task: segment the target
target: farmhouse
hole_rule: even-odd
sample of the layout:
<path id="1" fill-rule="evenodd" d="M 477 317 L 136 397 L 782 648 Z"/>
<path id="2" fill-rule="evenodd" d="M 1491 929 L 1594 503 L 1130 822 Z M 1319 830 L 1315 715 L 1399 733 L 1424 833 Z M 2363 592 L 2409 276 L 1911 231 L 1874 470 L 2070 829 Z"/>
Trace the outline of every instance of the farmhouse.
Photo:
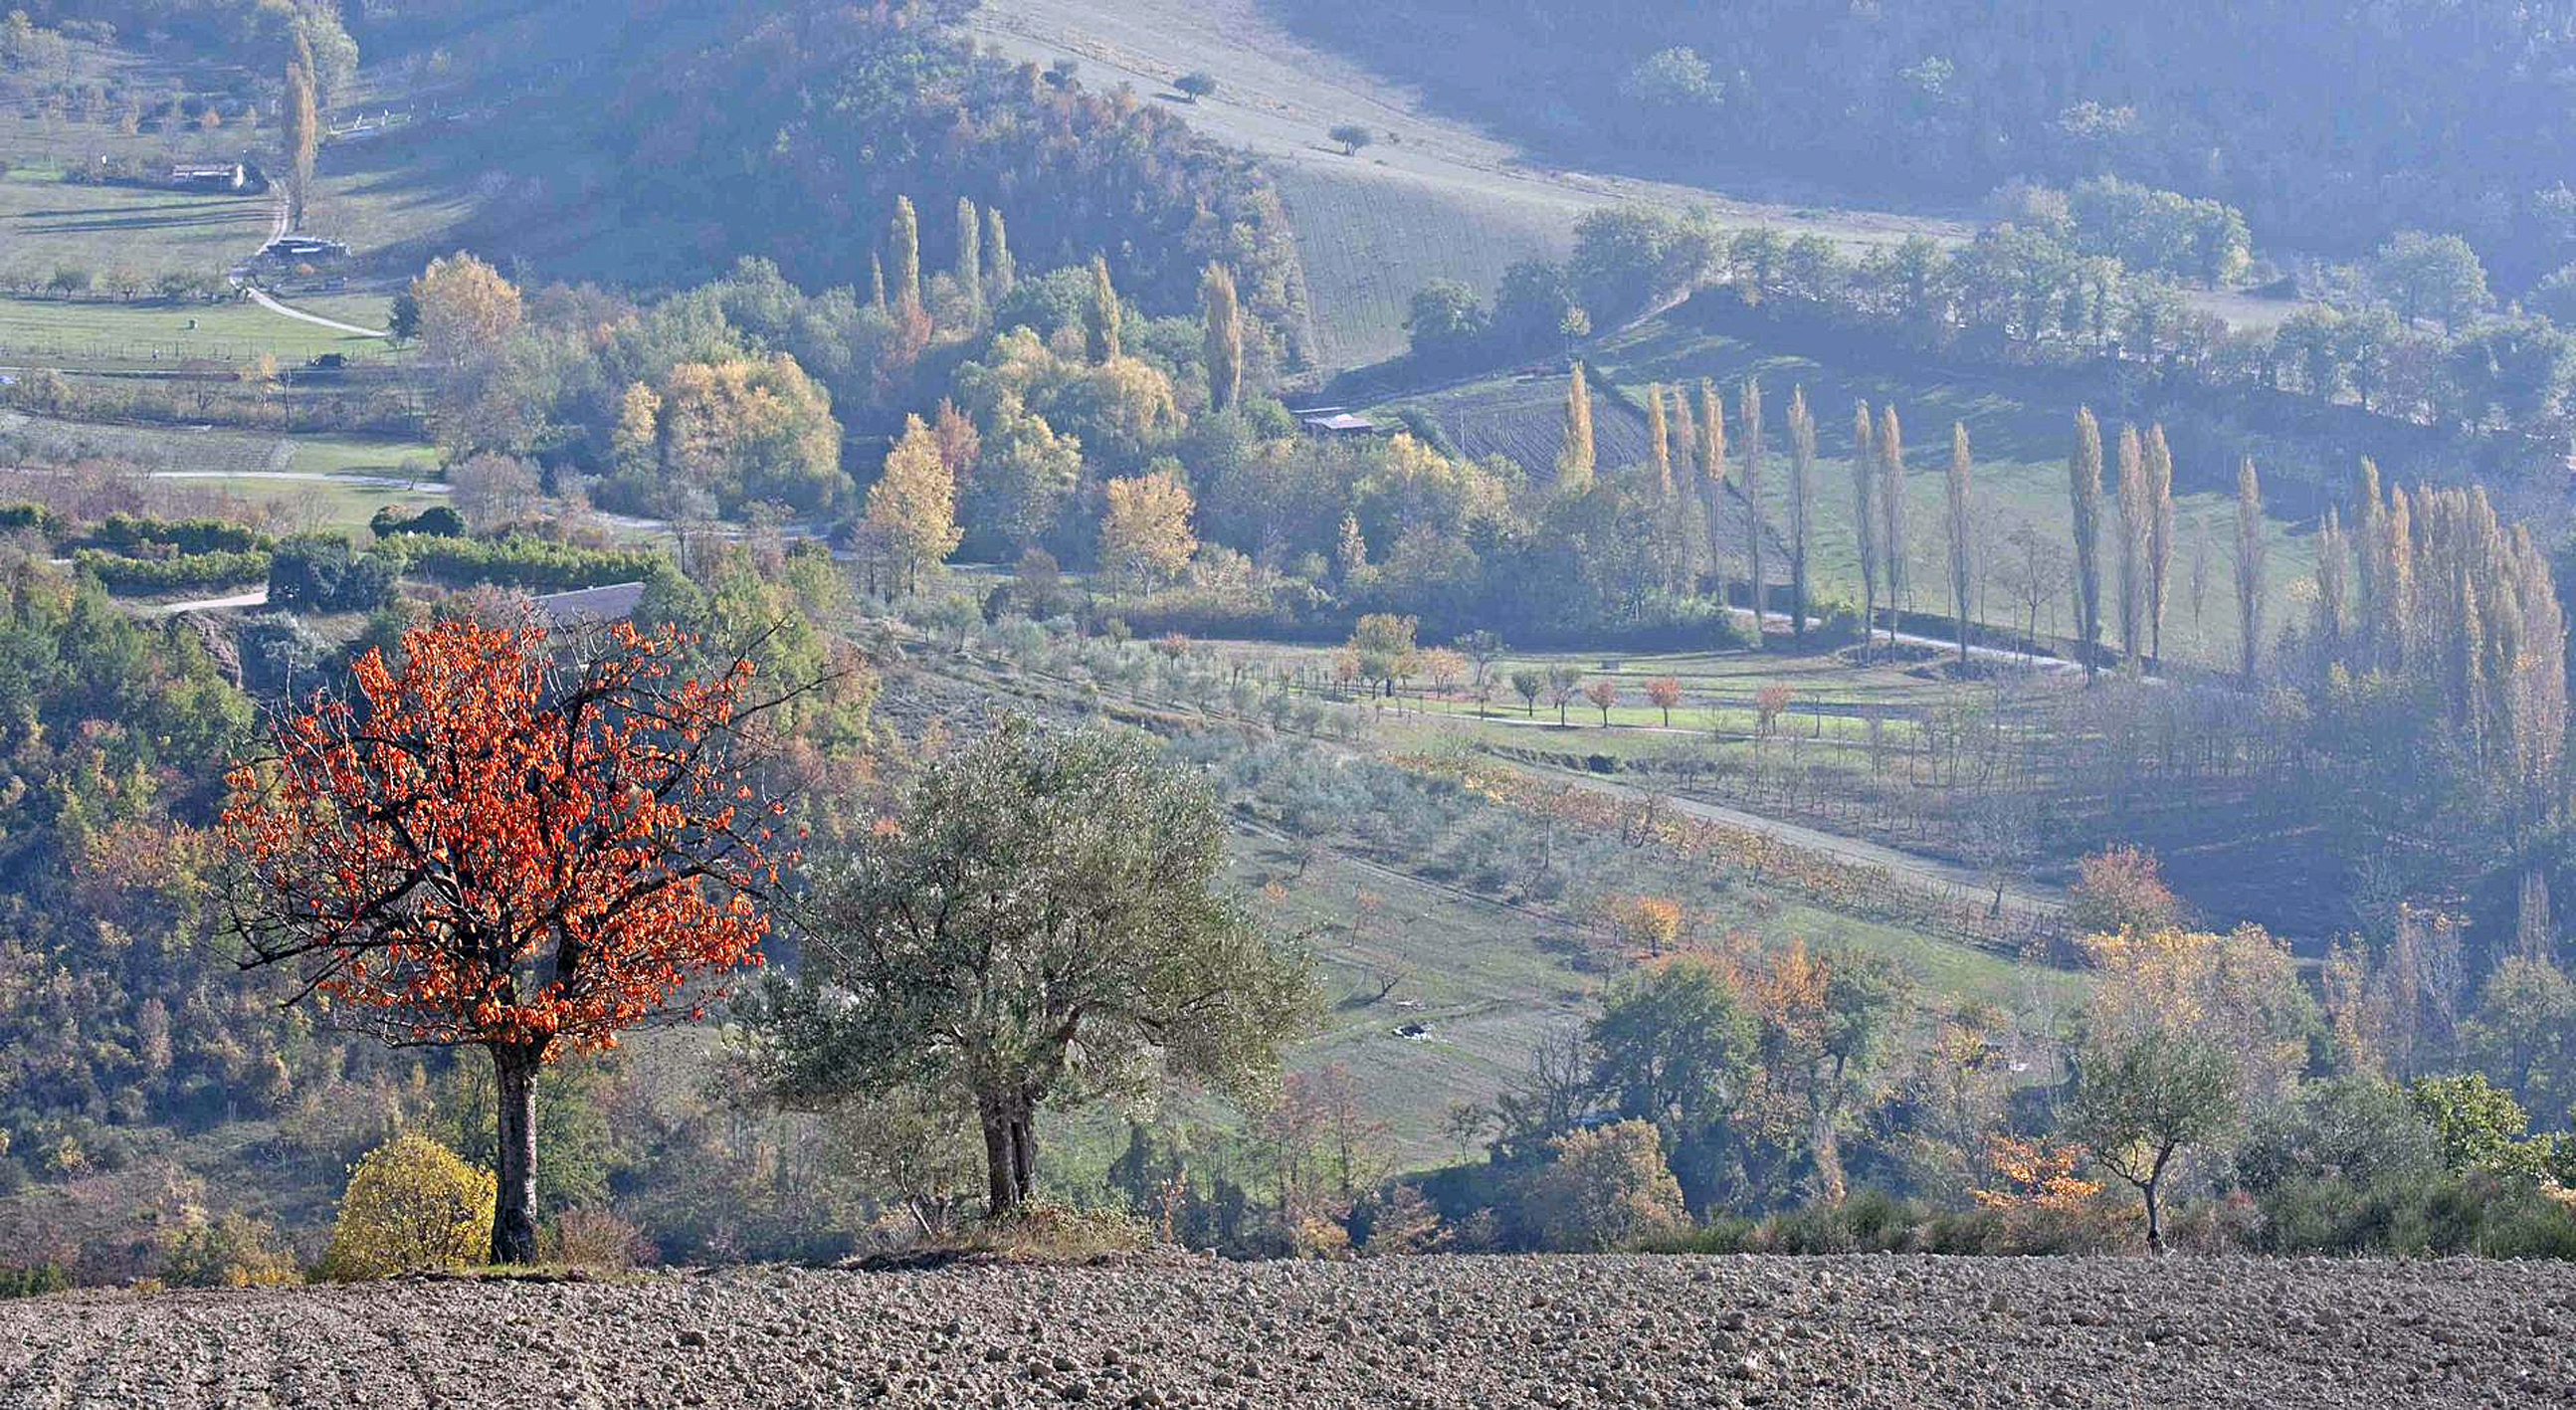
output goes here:
<path id="1" fill-rule="evenodd" d="M 1380 428 L 1371 418 L 1336 407 L 1325 407 L 1293 412 L 1307 433 L 1319 436 L 1373 436 L 1380 433 Z"/>
<path id="2" fill-rule="evenodd" d="M 175 190 L 241 192 L 250 185 L 249 172 L 241 162 L 202 165 L 177 165 L 172 168 L 170 181 Z"/>

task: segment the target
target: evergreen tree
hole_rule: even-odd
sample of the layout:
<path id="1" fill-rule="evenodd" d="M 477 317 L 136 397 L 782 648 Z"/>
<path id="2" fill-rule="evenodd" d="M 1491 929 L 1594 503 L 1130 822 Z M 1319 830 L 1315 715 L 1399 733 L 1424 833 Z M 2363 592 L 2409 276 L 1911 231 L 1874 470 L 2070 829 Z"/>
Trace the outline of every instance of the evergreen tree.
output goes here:
<path id="1" fill-rule="evenodd" d="M 1956 616 L 1958 658 L 1963 671 L 1968 663 L 1971 607 L 1971 531 L 1969 521 L 1969 495 L 1972 470 L 1969 439 L 1963 423 L 1954 421 L 1950 462 L 1946 479 L 1946 491 L 1951 589 Z"/>
<path id="2" fill-rule="evenodd" d="M 955 276 L 971 317 L 980 325 L 986 310 L 985 297 L 982 285 L 981 222 L 977 208 L 970 199 L 961 196 L 957 203 L 958 243 Z"/>
<path id="3" fill-rule="evenodd" d="M 2161 630 L 2168 608 L 2175 526 L 2175 510 L 2172 491 L 2173 460 L 2163 427 L 2158 422 L 2150 427 L 2145 449 L 2151 512 L 2148 557 L 2148 620 L 2151 657 L 2161 660 Z"/>
<path id="4" fill-rule="evenodd" d="M 2147 487 L 2143 440 L 2133 425 L 2124 425 L 2117 443 L 2117 476 L 2113 493 L 2118 520 L 2118 620 L 2123 658 L 2133 668 L 2139 662 L 2142 648 L 2146 598 L 2145 575 L 2151 514 Z"/>
<path id="5" fill-rule="evenodd" d="M 1882 406 L 1874 443 L 1879 465 L 1879 482 L 1876 493 L 1879 521 L 1880 549 L 1889 609 L 1889 638 L 1891 646 L 1895 644 L 1904 600 L 1902 596 L 1906 564 L 1905 511 L 1905 473 L 1902 433 L 1897 410 L 1891 403 Z"/>
<path id="6" fill-rule="evenodd" d="M 882 255 L 872 251 L 869 258 L 870 274 L 871 306 L 880 311 L 887 309 L 887 289 Z"/>
<path id="7" fill-rule="evenodd" d="M 1807 557 L 1811 535 L 1812 489 L 1816 451 L 1816 426 L 1800 386 L 1794 386 L 1788 413 L 1789 467 L 1788 552 L 1792 639 L 1803 646 L 1808 613 Z"/>
<path id="8" fill-rule="evenodd" d="M 2098 673 L 2098 651 L 2101 631 L 2100 604 L 2099 541 L 2102 503 L 2102 451 L 2098 423 L 2088 408 L 2079 408 L 2076 417 L 2076 443 L 2069 460 L 2070 500 L 2074 562 L 2073 581 L 2077 642 L 2089 683 Z"/>
<path id="9" fill-rule="evenodd" d="M 1009 247 L 1004 216 L 998 208 L 987 208 L 985 212 L 986 231 L 983 247 L 985 266 L 983 285 L 986 295 L 997 305 L 1012 292 L 1016 278 L 1015 263 Z"/>
<path id="10" fill-rule="evenodd" d="M 893 261 L 891 293 L 898 308 L 912 309 L 921 307 L 919 239 L 918 221 L 914 207 L 908 196 L 897 196 L 890 232 L 890 244 Z"/>
<path id="11" fill-rule="evenodd" d="M 1739 395 L 1739 423 L 1743 438 L 1743 491 L 1746 509 L 1749 603 L 1753 616 L 1753 640 L 1757 651 L 1761 645 L 1766 606 L 1762 548 L 1765 525 L 1762 482 L 1764 453 L 1763 438 L 1763 407 L 1758 381 L 1748 376 L 1742 384 Z"/>
<path id="12" fill-rule="evenodd" d="M 1556 466 L 1556 491 L 1568 498 L 1581 495 L 1590 489 L 1594 475 L 1595 449 L 1591 402 L 1583 364 L 1579 360 L 1573 364 L 1569 379 L 1563 436 Z"/>
<path id="13" fill-rule="evenodd" d="M 2255 684 L 2266 589 L 2266 545 L 2262 531 L 2260 485 L 2251 457 L 2242 460 L 2237 479 L 2236 529 L 2237 533 L 2235 574 L 2241 633 L 2240 647 L 2243 680 L 2249 689 Z"/>
<path id="14" fill-rule="evenodd" d="M 1104 256 L 1096 253 L 1091 263 L 1092 291 L 1084 312 L 1087 355 L 1093 363 L 1104 365 L 1123 357 L 1122 325 L 1123 310 Z"/>
<path id="15" fill-rule="evenodd" d="M 1874 630 L 1879 570 L 1878 531 L 1873 489 L 1876 474 L 1874 457 L 1875 421 L 1867 400 L 1858 400 L 1855 407 L 1851 470 L 1854 500 L 1853 529 L 1863 587 L 1862 622 L 1864 650 L 1869 645 Z"/>
<path id="16" fill-rule="evenodd" d="M 1235 280 L 1229 268 L 1211 262 L 1204 273 L 1201 287 L 1205 356 L 1209 386 L 1209 411 L 1221 413 L 1236 406 L 1240 400 L 1244 358 L 1244 332 Z"/>

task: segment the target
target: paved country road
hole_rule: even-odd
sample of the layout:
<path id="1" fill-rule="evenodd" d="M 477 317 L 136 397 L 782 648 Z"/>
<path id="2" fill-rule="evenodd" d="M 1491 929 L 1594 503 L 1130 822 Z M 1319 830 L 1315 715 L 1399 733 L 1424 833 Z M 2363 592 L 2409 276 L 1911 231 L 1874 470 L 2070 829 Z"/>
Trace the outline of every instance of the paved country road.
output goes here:
<path id="1" fill-rule="evenodd" d="M 1039 1406 L 1415 1407 L 1958 1406 L 2354 1407 L 2569 1406 L 2576 1395 L 2576 1270 L 2563 1263 L 2083 1259 L 1512 1257 L 1439 1257 L 1237 1265 L 1192 1258 L 1074 1267 L 967 1265 L 904 1273 L 742 1269 L 588 1284 L 409 1281 L 360 1286 L 154 1294 L 73 1294 L 0 1303 L 0 1404 L 16 1410 L 86 1407 L 448 1407 L 496 1410 L 576 1407 Z"/>

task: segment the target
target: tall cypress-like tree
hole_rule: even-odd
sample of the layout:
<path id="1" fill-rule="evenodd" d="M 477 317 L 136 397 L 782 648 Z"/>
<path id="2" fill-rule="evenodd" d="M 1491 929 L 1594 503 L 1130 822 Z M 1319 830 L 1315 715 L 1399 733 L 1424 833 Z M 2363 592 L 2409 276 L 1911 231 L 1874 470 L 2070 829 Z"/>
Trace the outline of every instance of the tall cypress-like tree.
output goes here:
<path id="1" fill-rule="evenodd" d="M 1805 401 L 1802 386 L 1794 386 L 1788 414 L 1790 498 L 1788 520 L 1789 579 L 1793 641 L 1803 644 L 1808 612 L 1807 558 L 1811 534 L 1812 494 L 1817 437 L 1814 419 Z"/>
<path id="2" fill-rule="evenodd" d="M 1588 492 L 1593 481 L 1595 462 L 1595 445 L 1591 402 L 1584 366 L 1579 360 L 1573 363 L 1569 378 L 1562 439 L 1556 465 L 1556 492 L 1571 498 Z"/>
<path id="3" fill-rule="evenodd" d="M 2337 511 L 2329 506 L 2315 541 L 2315 598 L 2312 631 L 2323 661 L 2330 663 L 2346 662 L 2352 623 L 2348 593 L 2347 544 Z"/>
<path id="4" fill-rule="evenodd" d="M 2240 624 L 2241 665 L 2244 682 L 2249 689 L 2255 684 L 2266 591 L 2267 546 L 2262 531 L 2262 512 L 2259 479 L 2250 456 L 2242 461 L 2237 479 L 2236 512 L 2236 582 Z"/>
<path id="5" fill-rule="evenodd" d="M 1703 501 L 1709 569 L 1717 584 L 1721 604 L 1726 598 L 1725 566 L 1732 551 L 1720 541 L 1725 532 L 1727 438 L 1724 426 L 1722 401 L 1711 380 L 1702 378 L 1699 388 L 1699 488 Z"/>
<path id="6" fill-rule="evenodd" d="M 2070 502 L 2074 564 L 2073 583 L 2078 646 L 2089 683 L 2097 676 L 2101 628 L 2099 543 L 2102 505 L 2102 449 L 2098 423 L 2088 408 L 2079 407 L 2075 421 L 2075 444 L 2069 460 Z"/>
<path id="7" fill-rule="evenodd" d="M 2418 593 L 2412 501 L 2402 486 L 2390 486 L 2387 509 L 2380 517 L 2382 551 L 2378 561 L 2375 589 L 2380 601 L 2376 626 L 2380 669 L 2400 674 L 2415 665 L 2415 645 L 2421 638 L 2414 625 Z"/>
<path id="8" fill-rule="evenodd" d="M 1669 501 L 1673 492 L 1670 432 L 1664 402 L 1663 387 L 1659 384 L 1650 384 L 1646 392 L 1647 414 L 1649 438 L 1649 467 L 1651 487 L 1659 504 Z"/>
<path id="9" fill-rule="evenodd" d="M 982 225 L 978 209 L 971 200 L 961 196 L 957 202 L 958 243 L 955 276 L 971 317 L 980 325 L 986 312 L 982 275 L 981 233 Z"/>
<path id="10" fill-rule="evenodd" d="M 1707 515 L 1708 495 L 1697 468 L 1701 464 L 1702 444 L 1690 408 L 1690 398 L 1683 387 L 1676 385 L 1669 389 L 1672 455 L 1676 479 L 1674 519 L 1681 548 L 1681 569 L 1685 591 L 1695 590 L 1708 564 L 1709 525 Z"/>
<path id="11" fill-rule="evenodd" d="M 1958 659 L 1963 670 L 1969 661 L 1972 569 L 1969 499 L 1972 468 L 1969 438 L 1963 423 L 1954 421 L 1950 460 L 1945 481 L 1949 551 L 1950 581 L 1956 618 Z"/>
<path id="12" fill-rule="evenodd" d="M 1742 384 L 1739 396 L 1739 425 L 1743 440 L 1743 489 L 1746 506 L 1748 584 L 1755 649 L 1760 650 L 1765 613 L 1765 579 L 1762 557 L 1765 517 L 1762 504 L 1763 446 L 1763 406 L 1758 380 L 1749 376 Z"/>
<path id="13" fill-rule="evenodd" d="M 1096 254 L 1091 262 L 1092 284 L 1091 296 L 1084 310 L 1087 355 L 1093 363 L 1105 365 L 1123 356 L 1123 311 L 1119 297 L 1113 285 L 1104 255 Z"/>
<path id="14" fill-rule="evenodd" d="M 1890 645 L 1896 642 L 1904 600 L 1902 596 L 1905 572 L 1906 520 L 1904 451 L 1901 426 L 1896 408 L 1891 403 L 1883 405 L 1874 442 L 1880 471 L 1877 499 L 1880 518 L 1881 557 L 1887 588 Z"/>
<path id="15" fill-rule="evenodd" d="M 921 307 L 919 232 L 916 211 L 908 196 L 897 196 L 891 224 L 889 242 L 893 262 L 891 295 L 898 307 L 908 309 Z"/>
<path id="16" fill-rule="evenodd" d="M 1878 532 L 1873 490 L 1876 477 L 1874 444 L 1876 420 L 1866 399 L 1855 402 L 1853 448 L 1850 464 L 1853 490 L 1853 529 L 1863 588 L 1861 623 L 1865 650 L 1874 636 L 1879 571 Z"/>
<path id="17" fill-rule="evenodd" d="M 985 267 L 983 286 L 988 297 L 997 305 L 1013 291 L 1016 279 L 1015 263 L 1009 247 L 1004 216 L 998 208 L 987 208 L 985 212 L 985 231 L 984 248 Z"/>
<path id="18" fill-rule="evenodd" d="M 2151 657 L 2161 661 L 2161 631 L 2170 598 L 2171 564 L 2176 528 L 2172 489 L 2173 461 L 2162 423 L 2155 423 L 2148 432 L 2145 450 L 2151 513 L 2148 558 L 2148 620 Z"/>
<path id="19" fill-rule="evenodd" d="M 2382 610 L 2380 592 L 2385 556 L 2380 518 L 2383 512 L 2378 468 L 2372 458 L 2362 457 L 2357 471 L 2352 536 L 2354 544 L 2354 661 L 2361 670 L 2374 669 L 2381 631 Z"/>
<path id="20" fill-rule="evenodd" d="M 308 210 L 320 139 L 320 118 L 309 50 L 300 36 L 297 41 L 299 57 L 289 62 L 286 72 L 284 114 L 285 138 L 290 164 L 288 192 L 290 227 L 301 229 Z"/>
<path id="21" fill-rule="evenodd" d="M 2133 425 L 2123 425 L 2117 444 L 2117 475 L 2114 490 L 2118 532 L 2118 623 L 2124 660 L 2134 668 L 2139 661 L 2144 643 L 2145 605 L 2145 576 L 2150 520 L 2143 440 Z"/>
<path id="22" fill-rule="evenodd" d="M 1236 283 L 1229 267 L 1211 262 L 1204 273 L 1201 287 L 1205 357 L 1209 384 L 1209 409 L 1214 412 L 1227 411 L 1239 404 L 1244 360 L 1244 333 Z"/>
<path id="23" fill-rule="evenodd" d="M 872 251 L 869 256 L 870 276 L 871 306 L 880 311 L 887 309 L 887 288 L 882 253 Z"/>

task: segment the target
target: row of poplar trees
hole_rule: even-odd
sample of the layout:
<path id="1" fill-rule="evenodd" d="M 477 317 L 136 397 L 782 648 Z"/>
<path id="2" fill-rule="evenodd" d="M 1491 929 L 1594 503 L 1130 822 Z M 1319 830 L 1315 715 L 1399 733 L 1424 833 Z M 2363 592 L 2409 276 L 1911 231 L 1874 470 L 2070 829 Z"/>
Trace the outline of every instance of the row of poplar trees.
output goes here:
<path id="1" fill-rule="evenodd" d="M 1659 549 L 1669 589 L 1684 591 L 1733 567 L 1740 571 L 1759 640 L 1771 606 L 1766 551 L 1776 540 L 1785 568 L 1790 633 L 1800 643 L 1811 625 L 1809 567 L 1817 473 L 1817 424 L 1800 386 L 1793 387 L 1785 414 L 1787 469 L 1785 526 L 1775 533 L 1763 510 L 1767 454 L 1764 393 L 1757 378 L 1745 378 L 1734 399 L 1735 439 L 1731 456 L 1724 397 L 1709 378 L 1699 381 L 1695 399 L 1681 387 L 1648 386 L 1645 398 L 1649 438 L 1646 489 L 1663 508 Z M 1865 636 L 1873 631 L 1882 602 L 1889 642 L 1895 639 L 1904 587 L 1907 471 L 1901 422 L 1893 404 L 1873 411 L 1864 399 L 1854 405 L 1854 453 L 1849 461 Z M 1947 585 L 1960 660 L 1968 656 L 1973 606 L 1970 489 L 1974 465 L 1965 426 L 1954 421 L 1944 487 Z M 1597 451 L 1587 373 L 1579 362 L 1571 370 L 1555 487 L 1563 495 L 1587 494 L 1594 485 Z"/>

